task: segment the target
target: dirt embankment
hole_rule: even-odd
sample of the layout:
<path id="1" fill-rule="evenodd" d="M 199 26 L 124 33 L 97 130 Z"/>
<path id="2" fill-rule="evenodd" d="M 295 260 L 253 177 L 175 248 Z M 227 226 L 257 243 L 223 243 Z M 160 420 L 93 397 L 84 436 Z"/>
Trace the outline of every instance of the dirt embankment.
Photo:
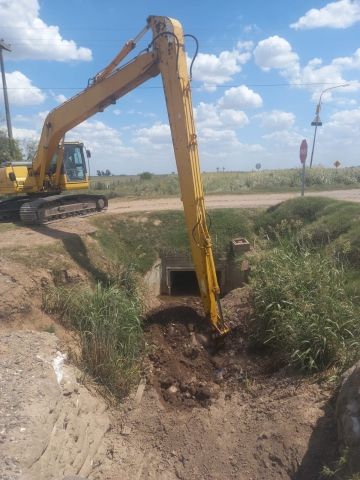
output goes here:
<path id="1" fill-rule="evenodd" d="M 262 352 L 252 352 L 248 348 L 245 318 L 248 312 L 246 295 L 242 289 L 231 292 L 223 301 L 224 310 L 230 315 L 233 332 L 217 355 L 210 355 L 206 345 L 208 330 L 199 299 L 192 299 L 176 304 L 160 304 L 149 313 L 145 324 L 147 349 L 143 370 L 145 389 L 143 384 L 118 408 L 105 409 L 104 401 L 81 385 L 79 373 L 70 365 L 63 366 L 64 378 L 59 381 L 54 366 L 73 338 L 61 325 L 41 312 L 41 285 L 52 280 L 45 270 L 34 270 L 3 260 L 0 264 L 0 298 L 1 384 L 0 409 L 3 413 L 0 433 L 3 480 L 27 479 L 48 480 L 53 477 L 62 478 L 66 474 L 82 474 L 90 480 L 177 479 L 191 480 L 229 478 L 246 480 L 275 479 L 317 480 L 323 464 L 330 465 L 337 456 L 337 438 L 333 412 L 334 400 L 330 392 L 318 385 L 310 385 L 285 370 L 269 371 L 270 362 Z M 60 344 L 54 334 L 43 333 L 53 322 L 57 336 L 61 337 Z"/>
<path id="2" fill-rule="evenodd" d="M 76 217 L 45 226 L 31 226 L 27 228 L 23 227 L 6 231 L 0 233 L 0 248 L 10 248 L 14 245 L 18 247 L 25 246 L 47 245 L 52 243 L 57 240 L 65 240 L 72 236 L 85 235 L 97 229 L 88 222 L 88 218 L 80 218 Z M 262 194 L 240 195 L 210 195 L 206 197 L 206 205 L 208 209 L 221 208 L 264 208 L 272 206 L 289 199 L 300 196 L 300 194 Z M 109 206 L 106 214 L 117 214 L 140 211 L 172 210 L 182 210 L 183 206 L 180 198 L 171 198 L 139 199 L 114 199 L 109 201 Z M 312 196 L 323 196 L 346 201 L 360 202 L 360 190 L 352 189 L 350 190 L 345 190 L 311 193 L 305 195 Z"/>

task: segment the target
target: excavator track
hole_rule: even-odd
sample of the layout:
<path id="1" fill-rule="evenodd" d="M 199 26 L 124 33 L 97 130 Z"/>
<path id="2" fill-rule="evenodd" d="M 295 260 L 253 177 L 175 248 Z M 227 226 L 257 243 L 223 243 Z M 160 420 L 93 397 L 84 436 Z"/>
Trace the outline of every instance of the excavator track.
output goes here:
<path id="1" fill-rule="evenodd" d="M 33 224 L 48 224 L 63 219 L 78 216 L 87 216 L 105 212 L 108 206 L 108 201 L 106 197 L 102 195 L 88 195 L 57 195 L 39 199 L 25 203 L 20 207 L 20 217 L 22 223 Z"/>
<path id="2" fill-rule="evenodd" d="M 0 201 L 0 223 L 16 222 L 20 222 L 20 209 L 23 204 L 29 201 L 28 197 L 14 197 Z"/>
<path id="3" fill-rule="evenodd" d="M 19 199 L 10 199 L 0 202 L 0 222 L 20 221 L 21 223 L 32 224 L 48 224 L 63 219 L 79 216 L 87 216 L 105 212 L 108 206 L 108 201 L 106 197 L 102 195 L 91 195 L 55 195 L 32 200 L 27 197 Z"/>

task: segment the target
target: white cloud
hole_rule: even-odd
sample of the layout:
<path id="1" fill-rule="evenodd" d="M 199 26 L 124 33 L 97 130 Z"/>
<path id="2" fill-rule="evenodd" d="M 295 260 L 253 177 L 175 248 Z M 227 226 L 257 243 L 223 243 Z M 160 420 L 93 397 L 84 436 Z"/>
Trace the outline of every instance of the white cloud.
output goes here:
<path id="1" fill-rule="evenodd" d="M 345 110 L 341 112 L 337 112 L 331 115 L 330 118 L 333 121 L 327 125 L 334 126 L 355 126 L 359 131 L 360 127 L 360 107 L 352 110 Z"/>
<path id="2" fill-rule="evenodd" d="M 45 120 L 49 112 L 47 111 L 43 111 L 45 112 L 40 112 L 32 116 L 16 115 L 14 118 L 14 122 L 21 123 L 29 123 L 35 126 L 36 130 L 40 133 L 41 130 L 43 126 Z"/>
<path id="3" fill-rule="evenodd" d="M 352 1 L 350 0 L 340 0 L 340 1 L 329 3 L 324 7 L 320 9 L 311 9 L 295 23 L 290 25 L 291 28 L 300 29 L 310 29 L 324 27 L 336 28 L 337 29 L 342 28 L 342 29 L 350 27 L 356 22 L 360 20 L 360 2 L 357 0 Z"/>
<path id="4" fill-rule="evenodd" d="M 359 47 L 355 53 L 354 53 L 353 57 L 342 57 L 334 59 L 332 62 L 333 65 L 339 66 L 344 69 L 350 69 L 354 68 L 356 69 L 360 69 L 360 49 Z"/>
<path id="5" fill-rule="evenodd" d="M 286 130 L 294 124 L 295 120 L 295 116 L 293 113 L 276 110 L 270 112 L 266 112 L 256 115 L 255 118 L 261 118 L 262 122 L 261 127 L 269 130 L 280 131 Z"/>
<path id="6" fill-rule="evenodd" d="M 243 53 L 236 49 L 231 52 L 227 51 L 221 52 L 219 56 L 212 54 L 207 54 L 199 53 L 193 65 L 193 79 L 199 81 L 204 82 L 204 88 L 208 90 L 213 90 L 215 85 L 220 85 L 232 80 L 232 75 L 241 71 L 241 65 L 246 63 L 251 58 L 251 54 L 249 52 Z M 251 43 L 247 43 L 240 46 L 241 49 L 247 49 Z M 192 60 L 188 59 L 188 63 Z"/>
<path id="7" fill-rule="evenodd" d="M 56 95 L 53 94 L 53 96 L 55 100 L 58 104 L 60 104 L 64 103 L 67 99 L 67 97 L 66 96 L 62 94 Z"/>
<path id="8" fill-rule="evenodd" d="M 241 111 L 230 109 L 227 110 L 225 110 L 221 111 L 219 117 L 221 122 L 224 127 L 241 128 L 250 122 L 246 114 L 242 111 Z"/>
<path id="9" fill-rule="evenodd" d="M 245 26 L 243 30 L 244 30 L 245 33 L 248 33 L 252 31 L 253 30 L 259 30 L 258 26 L 255 24 L 251 24 L 246 26 Z"/>
<path id="10" fill-rule="evenodd" d="M 262 105 L 262 99 L 260 95 L 254 92 L 250 89 L 244 85 L 237 87 L 233 87 L 228 90 L 224 91 L 224 96 L 219 99 L 216 106 L 220 109 L 237 109 L 259 107 Z"/>
<path id="11" fill-rule="evenodd" d="M 249 51 L 253 49 L 254 43 L 251 41 L 238 41 L 236 47 L 239 51 L 244 50 L 245 50 Z"/>
<path id="12" fill-rule="evenodd" d="M 8 58 L 12 60 L 27 59 L 35 59 L 65 61 L 71 60 L 88 61 L 92 61 L 92 54 L 90 49 L 82 47 L 77 47 L 76 43 L 72 40 L 66 40 L 59 34 L 59 27 L 47 25 L 40 17 L 40 8 L 38 0 L 0 0 L 0 10 L 1 26 L 6 29 L 6 33 L 7 37 L 12 38 L 12 51 Z"/>
<path id="13" fill-rule="evenodd" d="M 280 70 L 280 74 L 290 83 L 307 89 L 313 93 L 312 99 L 317 102 L 321 93 L 327 85 L 338 85 L 351 84 L 342 91 L 354 92 L 360 89 L 360 82 L 357 80 L 347 80 L 343 78 L 342 71 L 346 69 L 360 69 L 360 48 L 350 57 L 336 58 L 328 65 L 323 65 L 322 59 L 318 58 L 313 59 L 303 68 L 301 68 L 298 55 L 292 51 L 290 43 L 286 40 L 277 36 L 273 36 L 265 40 L 260 41 L 254 51 L 255 62 L 265 71 L 269 71 L 272 68 Z M 324 93 L 323 100 L 326 101 L 331 100 L 331 94 L 336 92 L 329 92 Z"/>
<path id="14" fill-rule="evenodd" d="M 357 103 L 355 99 L 350 99 L 342 97 L 338 97 L 335 99 L 334 100 L 337 105 L 351 105 L 353 106 L 357 104 Z"/>
<path id="15" fill-rule="evenodd" d="M 199 130 L 206 128 L 223 128 L 225 127 L 240 128 L 249 123 L 247 115 L 242 111 L 232 109 L 224 110 L 219 112 L 217 108 L 214 104 L 206 104 L 202 102 L 194 109 L 194 113 L 196 126 Z"/>
<path id="16" fill-rule="evenodd" d="M 207 104 L 201 101 L 198 106 L 194 110 L 195 124 L 198 129 L 210 127 L 211 128 L 217 127 L 221 127 L 223 125 L 220 121 L 217 108 L 214 104 Z"/>
<path id="17" fill-rule="evenodd" d="M 299 59 L 298 55 L 292 51 L 291 44 L 284 39 L 276 35 L 265 40 L 260 41 L 254 51 L 255 62 L 263 71 L 269 71 L 271 68 L 286 69 L 295 64 Z"/>
<path id="18" fill-rule="evenodd" d="M 318 102 L 320 93 L 330 86 L 339 86 L 349 84 L 349 86 L 340 88 L 326 92 L 322 97 L 322 100 L 329 101 L 332 99 L 332 94 L 337 94 L 347 92 L 353 92 L 360 89 L 360 82 L 352 80 L 349 81 L 343 78 L 341 62 L 337 62 L 338 59 L 334 59 L 330 65 L 322 65 L 322 59 L 314 59 L 307 64 L 304 68 L 301 68 L 299 64 L 294 65 L 286 70 L 284 70 L 280 73 L 291 83 L 296 84 L 305 84 L 305 87 L 313 93 L 312 98 L 313 101 Z"/>
<path id="19" fill-rule="evenodd" d="M 39 140 L 40 136 L 36 130 L 28 129 L 14 127 L 12 128 L 13 134 L 13 136 L 16 140 L 21 141 L 27 139 L 34 139 L 32 138 Z"/>
<path id="20" fill-rule="evenodd" d="M 217 167 L 221 168 L 224 167 L 227 171 L 232 170 L 248 170 L 253 163 L 258 161 L 266 155 L 266 150 L 259 144 L 250 145 L 241 143 L 238 139 L 235 132 L 229 129 L 220 130 L 216 130 L 209 128 L 204 128 L 201 132 L 198 138 L 200 157 L 202 165 L 206 165 L 205 170 L 210 170 L 214 171 Z"/>
<path id="21" fill-rule="evenodd" d="M 346 110 L 332 114 L 330 117 L 331 122 L 324 122 L 322 127 L 318 131 L 314 156 L 314 163 L 332 166 L 335 161 L 340 161 L 342 167 L 349 166 L 359 165 L 359 153 L 358 142 L 353 140 L 360 138 L 360 108 L 350 110 Z"/>
<path id="22" fill-rule="evenodd" d="M 31 85 L 31 80 L 29 79 L 19 71 L 15 71 L 11 73 L 6 73 L 6 82 L 8 89 L 9 104 L 21 106 L 28 105 L 37 105 L 43 103 L 47 95 L 38 88 Z M 0 95 L 0 104 L 3 104 L 3 95 Z M 2 88 L 2 80 L 0 77 L 0 85 Z"/>
<path id="23" fill-rule="evenodd" d="M 151 145 L 156 148 L 160 148 L 164 145 L 171 145 L 172 139 L 169 125 L 163 124 L 159 125 L 155 125 L 150 128 L 146 128 L 138 129 L 135 133 L 136 138 L 133 139 L 133 143 L 137 144 L 146 145 Z"/>
<path id="24" fill-rule="evenodd" d="M 303 140 L 303 136 L 295 132 L 284 130 L 286 131 L 277 131 L 273 133 L 268 135 L 264 135 L 262 138 L 266 140 L 274 142 L 275 145 L 279 147 L 300 147 L 301 141 Z"/>

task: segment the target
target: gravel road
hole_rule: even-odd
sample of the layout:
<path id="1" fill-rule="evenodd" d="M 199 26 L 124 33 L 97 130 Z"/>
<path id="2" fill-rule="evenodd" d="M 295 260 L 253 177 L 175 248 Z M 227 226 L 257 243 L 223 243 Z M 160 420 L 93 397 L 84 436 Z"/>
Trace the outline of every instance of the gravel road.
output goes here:
<path id="1" fill-rule="evenodd" d="M 206 196 L 205 202 L 208 209 L 221 208 L 266 208 L 292 198 L 300 197 L 300 193 L 279 193 L 275 194 L 256 194 L 234 195 L 212 195 Z M 131 200 L 127 199 L 116 199 L 110 200 L 109 204 L 108 213 L 119 213 L 139 211 L 170 210 L 178 210 L 183 208 L 180 198 L 165 198 L 149 199 Z M 340 200 L 356 202 L 360 202 L 360 191 L 357 189 L 341 190 L 322 192 L 305 193 L 306 196 L 319 196 L 328 197 Z"/>

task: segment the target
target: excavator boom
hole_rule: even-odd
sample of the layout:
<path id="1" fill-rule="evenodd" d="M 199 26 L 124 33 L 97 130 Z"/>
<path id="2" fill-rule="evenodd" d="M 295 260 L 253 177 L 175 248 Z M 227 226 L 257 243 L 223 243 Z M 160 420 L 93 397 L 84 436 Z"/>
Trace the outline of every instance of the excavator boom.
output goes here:
<path id="1" fill-rule="evenodd" d="M 67 190 L 87 187 L 87 174 L 82 183 L 64 174 L 62 165 L 68 158 L 62 158 L 68 153 L 71 146 L 64 145 L 64 136 L 68 131 L 110 105 L 115 104 L 117 100 L 149 79 L 161 74 L 165 96 L 185 216 L 193 260 L 204 308 L 215 333 L 223 335 L 229 330 L 223 319 L 219 297 L 220 291 L 217 280 L 211 240 L 206 221 L 206 214 L 191 94 L 190 80 L 188 75 L 183 31 L 179 22 L 168 17 L 150 16 L 147 20 L 147 25 L 134 40 L 129 41 L 111 63 L 94 77 L 90 86 L 49 113 L 43 127 L 37 153 L 31 167 L 24 165 L 21 170 L 16 170 L 15 164 L 5 167 L 3 176 L 15 193 L 49 194 Z M 77 208 L 75 195 L 69 196 L 55 195 L 54 200 L 41 198 L 33 202 L 25 203 L 21 208 L 25 219 L 43 218 L 51 220 Z M 136 42 L 148 30 L 152 30 L 153 36 L 152 42 L 147 49 L 122 67 L 116 67 L 135 46 Z M 93 200 L 90 195 L 86 206 L 92 211 L 100 211 L 107 207 L 107 200 L 103 198 Z M 70 198 L 69 203 L 64 202 L 62 198 Z M 0 171 L 0 194 L 2 175 Z M 20 173 L 22 181 L 17 178 Z"/>

